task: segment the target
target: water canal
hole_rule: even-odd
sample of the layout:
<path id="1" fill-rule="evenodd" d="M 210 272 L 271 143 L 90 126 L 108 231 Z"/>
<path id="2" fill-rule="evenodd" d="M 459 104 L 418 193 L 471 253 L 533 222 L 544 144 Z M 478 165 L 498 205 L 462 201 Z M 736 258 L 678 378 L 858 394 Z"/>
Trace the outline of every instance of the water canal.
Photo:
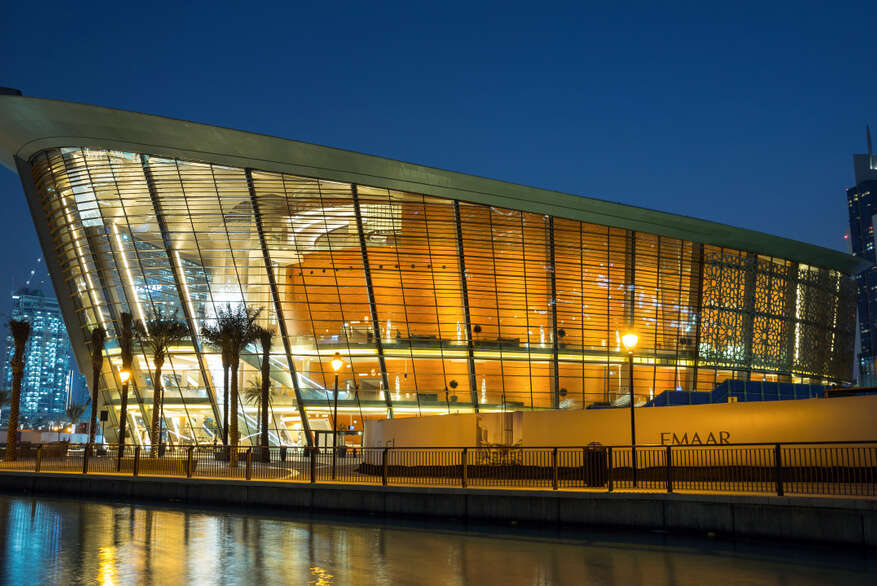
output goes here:
<path id="1" fill-rule="evenodd" d="M 249 513 L 245 511 L 25 497 L 0 495 L 0 578 L 4 584 L 357 584 L 527 585 L 580 584 L 666 584 L 671 585 L 734 584 L 794 585 L 809 584 L 873 584 L 877 575 L 877 554 L 838 547 L 730 541 L 715 538 L 584 530 L 545 531 L 517 526 L 456 526 L 449 523 L 388 521 L 359 517 Z"/>

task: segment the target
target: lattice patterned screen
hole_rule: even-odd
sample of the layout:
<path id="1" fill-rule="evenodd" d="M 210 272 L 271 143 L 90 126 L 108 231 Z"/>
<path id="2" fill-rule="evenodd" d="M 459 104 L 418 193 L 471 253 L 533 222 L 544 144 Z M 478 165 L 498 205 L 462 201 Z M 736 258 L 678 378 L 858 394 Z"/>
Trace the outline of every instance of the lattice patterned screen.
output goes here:
<path id="1" fill-rule="evenodd" d="M 843 380 L 851 379 L 855 308 L 855 282 L 835 271 L 799 265 L 793 262 L 722 250 L 706 252 L 704 261 L 703 314 L 699 360 L 701 364 L 734 369 L 766 370 Z"/>

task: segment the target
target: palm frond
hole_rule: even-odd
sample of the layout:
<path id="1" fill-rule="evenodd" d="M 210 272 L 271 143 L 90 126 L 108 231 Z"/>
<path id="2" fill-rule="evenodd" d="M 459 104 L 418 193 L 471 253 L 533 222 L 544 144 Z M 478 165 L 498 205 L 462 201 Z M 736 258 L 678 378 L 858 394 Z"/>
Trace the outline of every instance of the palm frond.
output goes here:
<path id="1" fill-rule="evenodd" d="M 29 322 L 25 320 L 10 319 L 8 324 L 15 346 L 15 357 L 19 358 L 23 355 L 27 341 L 31 332 L 31 326 Z"/>
<path id="2" fill-rule="evenodd" d="M 274 329 L 270 327 L 265 327 L 258 325 L 253 325 L 253 339 L 258 340 L 264 351 L 270 351 L 275 333 Z"/>
<path id="3" fill-rule="evenodd" d="M 219 308 L 213 321 L 202 328 L 201 334 L 208 342 L 219 348 L 229 356 L 242 349 L 248 344 L 259 339 L 260 327 L 255 323 L 262 311 L 261 307 L 255 308 L 242 304 L 234 306 L 228 304 L 223 308 Z"/>
<path id="4" fill-rule="evenodd" d="M 262 384 L 261 377 L 257 376 L 248 380 L 247 384 L 244 387 L 242 395 L 245 403 L 254 406 L 258 406 L 261 402 L 261 388 Z"/>
<path id="5" fill-rule="evenodd" d="M 78 423 L 79 419 L 83 416 L 85 412 L 87 407 L 87 403 L 83 404 L 71 404 L 66 408 L 65 412 L 68 417 L 74 425 Z"/>
<path id="6" fill-rule="evenodd" d="M 262 380 L 261 376 L 257 375 L 249 379 L 242 392 L 243 401 L 247 404 L 254 406 L 259 406 L 261 402 L 261 398 Z M 276 392 L 274 386 L 269 384 L 269 404 L 271 398 L 275 396 Z"/>
<path id="7" fill-rule="evenodd" d="M 164 312 L 159 307 L 150 319 L 145 323 L 138 321 L 135 325 L 136 334 L 142 344 L 149 349 L 155 360 L 163 361 L 169 348 L 180 344 L 188 339 L 190 335 L 190 331 L 187 325 L 177 317 L 178 312 L 174 311 L 171 315 Z"/>
<path id="8" fill-rule="evenodd" d="M 92 330 L 90 338 L 91 344 L 92 359 L 95 360 L 102 361 L 103 351 L 107 335 L 106 331 L 103 327 L 97 326 Z"/>

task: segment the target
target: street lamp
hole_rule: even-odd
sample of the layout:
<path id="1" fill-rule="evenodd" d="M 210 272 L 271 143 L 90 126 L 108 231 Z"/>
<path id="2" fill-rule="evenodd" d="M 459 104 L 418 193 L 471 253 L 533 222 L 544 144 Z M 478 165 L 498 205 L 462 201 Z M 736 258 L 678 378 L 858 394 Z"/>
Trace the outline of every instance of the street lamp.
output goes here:
<path id="1" fill-rule="evenodd" d="M 126 418 L 127 408 L 128 387 L 131 376 L 131 371 L 127 368 L 123 368 L 119 371 L 119 376 L 122 383 L 122 402 L 120 414 Z M 121 471 L 121 464 L 124 452 L 125 437 L 126 429 L 126 421 L 120 418 L 119 425 L 119 433 L 118 444 L 119 446 L 117 458 L 117 472 Z"/>
<path id="2" fill-rule="evenodd" d="M 336 474 L 337 440 L 338 433 L 337 424 L 338 390 L 338 372 L 343 367 L 344 363 L 339 352 L 336 352 L 331 362 L 331 366 L 334 372 L 334 396 L 333 419 L 333 441 L 332 464 L 332 479 L 335 480 Z"/>
<path id="3" fill-rule="evenodd" d="M 629 375 L 630 418 L 630 423 L 631 431 L 630 435 L 631 439 L 631 456 L 633 479 L 633 487 L 637 488 L 637 469 L 636 450 L 634 388 L 634 375 L 633 354 L 638 342 L 638 336 L 634 331 L 630 331 L 621 336 L 622 343 L 628 355 Z"/>

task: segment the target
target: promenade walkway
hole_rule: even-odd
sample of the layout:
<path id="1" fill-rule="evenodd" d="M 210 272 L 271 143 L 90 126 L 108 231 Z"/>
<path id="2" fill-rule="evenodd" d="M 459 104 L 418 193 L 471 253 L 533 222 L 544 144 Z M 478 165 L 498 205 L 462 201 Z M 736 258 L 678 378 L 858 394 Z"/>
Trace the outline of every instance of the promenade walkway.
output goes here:
<path id="1" fill-rule="evenodd" d="M 162 447 L 154 452 L 148 447 L 126 446 L 121 454 L 117 445 L 97 445 L 88 457 L 83 445 L 52 444 L 20 447 L 15 462 L 0 461 L 0 470 L 52 474 L 61 473 L 97 476 L 120 476 L 323 484 L 330 483 L 384 487 L 395 486 L 445 488 L 658 493 L 784 495 L 877 498 L 877 443 L 841 444 L 793 444 L 693 446 L 631 446 L 532 448 L 420 448 L 312 449 L 292 447 L 243 447 L 235 449 L 209 445 Z"/>

